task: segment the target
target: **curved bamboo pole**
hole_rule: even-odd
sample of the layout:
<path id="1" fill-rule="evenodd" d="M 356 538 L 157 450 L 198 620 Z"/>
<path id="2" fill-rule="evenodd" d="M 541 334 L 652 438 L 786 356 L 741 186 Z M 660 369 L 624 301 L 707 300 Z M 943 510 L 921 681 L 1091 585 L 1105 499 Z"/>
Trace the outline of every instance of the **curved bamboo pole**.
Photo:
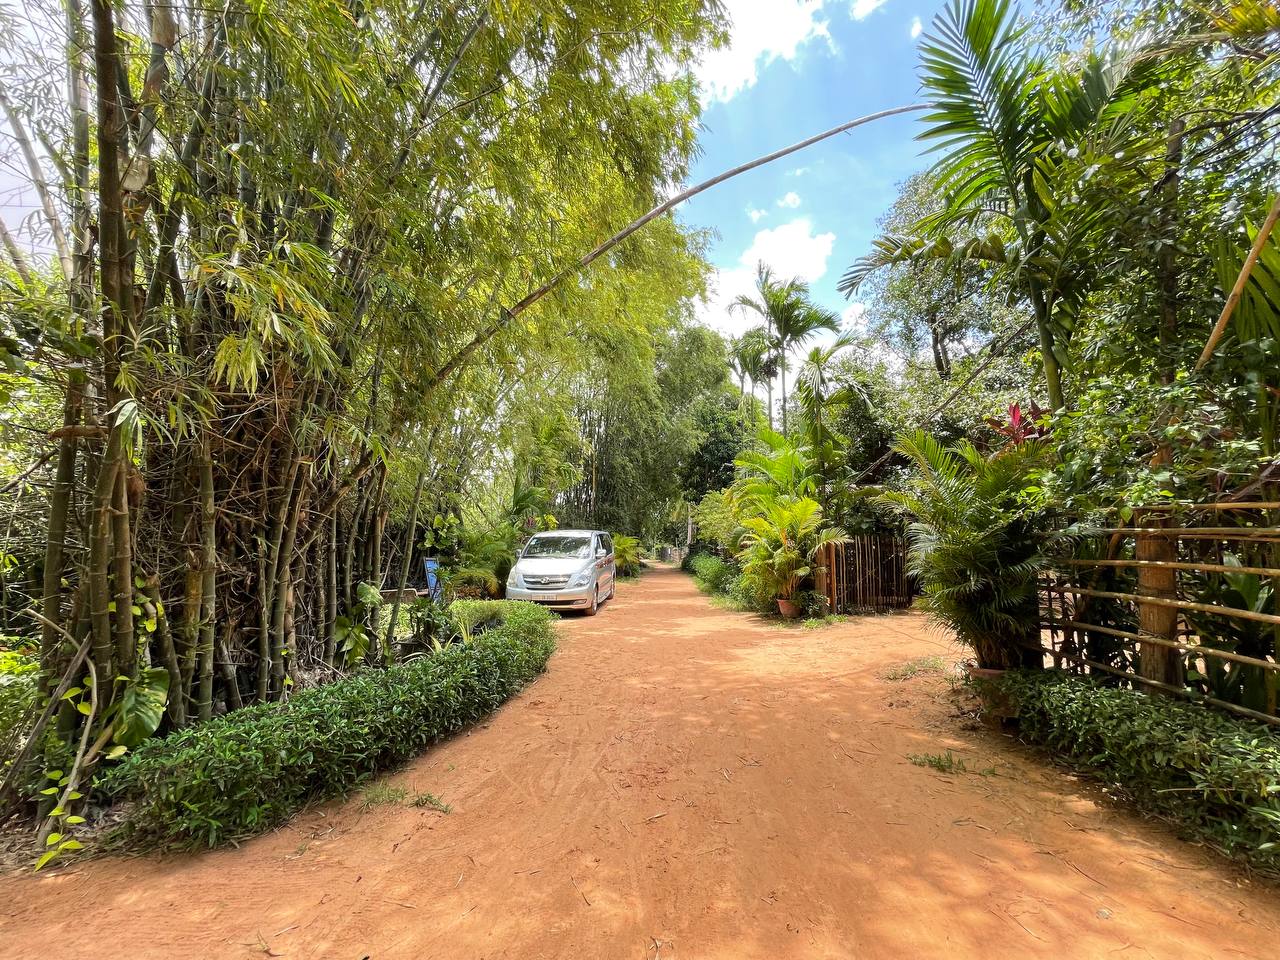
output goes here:
<path id="1" fill-rule="evenodd" d="M 1210 335 L 1194 369 L 1198 371 L 1208 362 L 1225 331 L 1232 315 L 1240 299 L 1254 267 L 1276 223 L 1280 218 L 1280 194 L 1278 194 L 1256 238 L 1228 297 L 1221 314 Z"/>
<path id="2" fill-rule="evenodd" d="M 796 152 L 841 133 L 876 120 L 928 108 L 928 104 L 918 103 L 884 110 L 860 117 L 728 170 L 686 189 L 671 197 L 628 225 L 531 292 L 510 308 L 503 308 L 493 322 L 475 335 L 446 361 L 431 379 L 428 389 L 438 386 L 465 364 L 472 354 L 520 314 L 535 304 L 560 284 L 611 250 L 645 225 L 687 200 L 727 180 Z"/>

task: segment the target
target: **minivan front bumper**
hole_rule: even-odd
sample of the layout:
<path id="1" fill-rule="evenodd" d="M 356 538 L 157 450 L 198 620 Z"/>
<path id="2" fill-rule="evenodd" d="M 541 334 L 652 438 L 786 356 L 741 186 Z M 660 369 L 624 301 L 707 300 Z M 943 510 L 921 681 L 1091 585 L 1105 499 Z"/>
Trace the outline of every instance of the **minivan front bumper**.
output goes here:
<path id="1" fill-rule="evenodd" d="M 555 609 L 582 609 L 590 606 L 596 585 L 593 583 L 581 588 L 567 587 L 550 590 L 533 590 L 516 587 L 508 587 L 506 591 L 506 599 L 530 601 Z"/>

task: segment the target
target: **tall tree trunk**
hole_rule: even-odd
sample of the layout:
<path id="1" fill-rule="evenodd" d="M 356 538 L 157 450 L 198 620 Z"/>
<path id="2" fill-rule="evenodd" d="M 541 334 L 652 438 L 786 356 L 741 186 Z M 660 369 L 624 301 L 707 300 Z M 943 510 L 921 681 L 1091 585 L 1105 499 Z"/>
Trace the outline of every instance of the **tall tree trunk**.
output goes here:
<path id="1" fill-rule="evenodd" d="M 336 643 L 336 626 L 338 599 L 337 592 L 338 516 L 335 508 L 329 522 L 329 536 L 325 545 L 327 585 L 326 596 L 327 603 L 324 613 L 324 662 L 332 667 Z"/>
<path id="2" fill-rule="evenodd" d="M 201 606 L 199 656 L 199 689 L 197 699 L 197 715 L 202 722 L 212 716 L 212 699 L 216 598 L 216 576 L 217 558 L 215 492 L 210 441 L 206 427 L 202 440 L 199 458 L 199 480 L 202 554 L 201 559 Z"/>
<path id="3" fill-rule="evenodd" d="M 785 437 L 788 433 L 787 395 L 786 393 L 786 368 L 785 351 L 782 351 L 779 369 L 782 410 L 781 408 L 782 432 Z"/>
<path id="4" fill-rule="evenodd" d="M 394 642 L 396 626 L 403 593 L 406 588 L 411 565 L 421 493 L 426 479 L 426 473 L 420 469 L 412 502 L 410 517 L 405 535 L 402 562 L 389 622 L 384 641 L 384 654 L 389 663 L 394 660 Z"/>
<path id="5" fill-rule="evenodd" d="M 118 674 L 128 677 L 134 677 L 137 657 L 133 612 L 134 604 L 134 582 L 132 556 L 131 512 L 129 495 L 130 467 L 127 461 L 116 471 L 115 488 L 112 504 L 112 518 L 114 554 L 112 567 L 115 581 L 115 669 Z"/>

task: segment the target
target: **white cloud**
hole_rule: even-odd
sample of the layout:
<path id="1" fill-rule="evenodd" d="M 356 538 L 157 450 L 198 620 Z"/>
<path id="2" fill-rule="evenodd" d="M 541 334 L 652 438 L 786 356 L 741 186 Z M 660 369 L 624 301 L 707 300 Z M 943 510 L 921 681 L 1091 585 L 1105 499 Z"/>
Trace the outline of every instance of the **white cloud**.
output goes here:
<path id="1" fill-rule="evenodd" d="M 736 336 L 759 322 L 753 314 L 727 309 L 738 295 L 754 296 L 757 263 L 762 262 L 771 268 L 777 277 L 787 279 L 794 277 L 812 283 L 825 275 L 836 237 L 833 232 L 814 234 L 811 219 L 801 217 L 774 228 L 762 230 L 756 233 L 751 244 L 739 258 L 738 266 L 717 270 L 711 280 L 711 293 L 698 315 L 704 324 L 725 333 Z"/>
<path id="2" fill-rule="evenodd" d="M 801 202 L 800 196 L 792 190 L 776 201 L 777 207 L 794 209 L 800 206 Z"/>
<path id="3" fill-rule="evenodd" d="M 913 18 L 910 29 L 910 36 L 914 39 L 919 37 L 923 30 L 923 25 L 920 17 L 917 16 Z"/>
<path id="4" fill-rule="evenodd" d="M 762 261 L 773 269 L 776 275 L 783 278 L 796 277 L 810 283 L 820 279 L 826 272 L 828 261 L 837 235 L 830 232 L 814 235 L 811 220 L 807 217 L 801 217 L 775 228 L 763 230 L 756 234 L 751 245 L 741 256 L 739 262 L 753 272 L 757 263 Z"/>
<path id="5" fill-rule="evenodd" d="M 854 20 L 859 20 L 864 19 L 884 4 L 888 0 L 854 0 L 851 9 L 851 14 Z"/>
<path id="6" fill-rule="evenodd" d="M 802 166 L 794 169 L 788 172 L 788 176 L 800 177 L 808 173 L 810 168 L 806 166 Z"/>
<path id="7" fill-rule="evenodd" d="M 860 334 L 866 333 L 866 325 L 865 316 L 867 308 L 865 302 L 854 301 L 841 314 L 841 325 L 843 330 Z"/>
<path id="8" fill-rule="evenodd" d="M 725 102 L 756 83 L 759 69 L 779 58 L 788 61 L 794 59 L 800 47 L 816 38 L 822 38 L 831 44 L 827 21 L 820 16 L 825 0 L 805 0 L 764 3 L 759 0 L 727 0 L 725 7 L 732 22 L 729 45 L 723 49 L 707 51 L 695 72 L 702 86 L 704 98 L 710 102 Z M 855 0 L 861 4 L 870 0 Z"/>
<path id="9" fill-rule="evenodd" d="M 758 223 L 760 219 L 768 216 L 768 211 L 760 208 L 748 207 L 747 214 L 753 223 Z"/>

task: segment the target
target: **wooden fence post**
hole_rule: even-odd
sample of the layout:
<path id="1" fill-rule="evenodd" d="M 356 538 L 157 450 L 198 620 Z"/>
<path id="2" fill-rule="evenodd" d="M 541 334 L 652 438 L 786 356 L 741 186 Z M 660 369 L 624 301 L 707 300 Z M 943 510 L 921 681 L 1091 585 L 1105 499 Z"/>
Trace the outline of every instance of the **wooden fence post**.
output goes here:
<path id="1" fill-rule="evenodd" d="M 1155 644 L 1138 642 L 1138 674 L 1147 679 L 1180 687 L 1184 683 L 1182 654 L 1177 649 Z M 1170 641 L 1177 640 L 1178 612 L 1176 608 L 1143 603 L 1139 600 L 1139 633 Z M 1177 600 L 1177 570 L 1159 567 L 1139 566 L 1137 576 L 1137 593 L 1141 596 Z M 1177 562 L 1176 540 L 1169 534 L 1140 533 L 1136 535 L 1135 554 L 1138 561 Z M 1144 522 L 1151 526 L 1166 526 L 1168 519 L 1151 517 Z"/>

